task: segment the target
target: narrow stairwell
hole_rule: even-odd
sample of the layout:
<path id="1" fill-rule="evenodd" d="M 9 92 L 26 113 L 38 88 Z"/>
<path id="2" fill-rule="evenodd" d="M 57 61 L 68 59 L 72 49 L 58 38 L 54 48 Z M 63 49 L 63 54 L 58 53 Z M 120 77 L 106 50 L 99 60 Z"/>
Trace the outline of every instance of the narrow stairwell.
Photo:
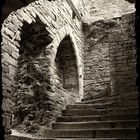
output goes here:
<path id="1" fill-rule="evenodd" d="M 95 96 L 87 98 L 85 98 L 80 102 L 74 105 L 68 105 L 65 110 L 62 111 L 62 116 L 60 116 L 56 118 L 56 122 L 52 124 L 52 129 L 50 130 L 46 130 L 44 133 L 45 137 L 46 137 L 50 140 L 136 140 L 137 138 L 137 133 L 136 129 L 138 125 L 138 93 L 127 93 L 129 94 L 117 95 L 113 95 Z"/>

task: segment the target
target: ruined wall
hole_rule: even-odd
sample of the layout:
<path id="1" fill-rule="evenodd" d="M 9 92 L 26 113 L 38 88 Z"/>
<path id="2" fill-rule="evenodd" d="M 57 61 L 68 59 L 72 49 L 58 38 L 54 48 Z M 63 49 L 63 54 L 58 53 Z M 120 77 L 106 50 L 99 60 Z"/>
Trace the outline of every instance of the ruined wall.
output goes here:
<path id="1" fill-rule="evenodd" d="M 101 20 L 105 20 L 114 18 L 122 16 L 122 15 L 130 13 L 135 12 L 136 8 L 135 10 L 135 5 L 125 0 L 86 0 L 89 2 L 90 8 L 90 17 L 88 18 L 89 22 L 97 21 Z"/>
<path id="2" fill-rule="evenodd" d="M 136 58 L 135 37 L 134 39 L 135 33 L 135 24 L 134 26 L 135 20 L 134 16 L 135 17 L 134 13 L 130 13 L 132 14 L 127 14 L 120 17 L 107 20 L 101 20 L 84 26 L 85 34 L 84 60 L 84 86 L 85 96 L 89 96 L 93 94 L 98 94 L 101 90 L 106 91 L 106 87 L 110 86 L 111 88 L 112 93 L 117 94 L 129 92 L 137 90 L 136 89 L 135 85 L 136 75 Z M 108 88 L 107 91 L 108 93 Z"/>
<path id="3" fill-rule="evenodd" d="M 111 85 L 112 93 L 115 94 L 124 94 L 129 92 L 130 93 L 136 91 L 137 91 L 136 84 L 136 79 L 137 75 L 136 70 L 136 58 L 137 58 L 136 54 L 136 50 L 135 31 L 135 14 L 133 13 L 129 14 L 128 14 L 121 16 L 123 17 L 114 20 L 117 21 L 117 27 L 113 29 L 112 30 L 108 37 L 110 57 L 110 61 L 111 79 Z"/>
<path id="4" fill-rule="evenodd" d="M 19 126 L 18 130 L 22 130 L 28 132 L 36 133 L 41 125 L 49 126 L 49 123 L 54 120 L 56 115 L 60 114 L 61 109 L 65 108 L 65 104 L 71 104 L 81 99 L 82 97 L 83 78 L 82 67 L 83 67 L 82 60 L 82 52 L 83 42 L 81 28 L 81 22 L 75 17 L 73 20 L 73 12 L 69 6 L 66 1 L 54 1 L 50 2 L 48 1 L 40 0 L 32 3 L 27 6 L 20 9 L 14 12 L 12 12 L 4 22 L 2 26 L 2 71 L 3 75 L 2 78 L 3 94 L 4 98 L 2 107 L 4 111 L 3 116 L 3 124 L 5 127 L 6 133 L 10 133 L 11 121 L 13 112 L 15 113 L 14 122 L 14 126 Z M 70 36 L 72 44 L 76 58 L 76 62 L 78 74 L 79 93 L 77 95 L 71 94 L 65 91 L 60 90 L 58 91 L 54 85 L 55 81 L 54 74 L 54 67 L 55 59 L 59 45 L 63 39 L 66 35 Z M 41 33 L 36 32 L 36 31 L 32 34 L 27 36 L 29 28 L 38 24 L 38 20 L 39 18 L 39 25 L 36 26 L 40 28 L 40 24 L 46 25 L 42 28 L 47 31 L 45 32 L 41 31 Z M 40 40 L 39 43 L 29 42 L 32 40 L 32 36 L 36 41 Z M 42 42 L 41 39 L 46 37 L 47 42 Z M 22 37 L 22 33 L 28 31 L 25 34 L 26 38 Z M 24 24 L 27 24 L 26 28 L 24 28 Z M 24 42 L 22 40 L 28 40 Z M 36 54 L 35 56 L 31 54 Z M 20 112 L 22 116 L 19 115 Z"/>
<path id="5" fill-rule="evenodd" d="M 110 73 L 109 54 L 109 48 L 107 32 L 110 30 L 111 30 L 110 23 L 111 22 L 102 21 L 98 21 L 94 23 L 92 23 L 89 25 L 84 25 L 85 40 L 84 51 L 84 92 L 85 96 L 91 96 L 97 94 L 98 94 L 102 91 L 106 90 L 108 87 L 110 83 Z"/>

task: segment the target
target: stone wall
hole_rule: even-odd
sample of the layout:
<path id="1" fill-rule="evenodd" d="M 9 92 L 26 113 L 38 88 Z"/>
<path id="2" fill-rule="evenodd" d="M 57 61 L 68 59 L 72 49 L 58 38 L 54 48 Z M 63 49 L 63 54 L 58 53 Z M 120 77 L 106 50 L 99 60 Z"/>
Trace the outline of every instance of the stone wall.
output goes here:
<path id="1" fill-rule="evenodd" d="M 93 95 L 98 94 L 102 91 L 107 89 L 110 83 L 110 72 L 109 53 L 109 48 L 107 32 L 109 30 L 111 30 L 110 23 L 111 22 L 100 21 L 96 21 L 98 22 L 92 23 L 89 25 L 84 25 L 85 40 L 84 55 L 84 92 L 85 96 L 89 96 Z"/>
<path id="2" fill-rule="evenodd" d="M 85 38 L 84 57 L 84 86 L 85 96 L 88 96 L 100 93 L 100 91 L 104 90 L 108 92 L 110 87 L 113 94 L 117 94 L 129 92 L 137 90 L 136 89 L 135 85 L 136 75 L 136 52 L 135 37 L 134 39 L 135 33 L 135 28 L 134 30 L 135 25 L 134 20 L 135 22 L 135 17 L 134 13 L 130 13 L 132 14 L 127 14 L 120 17 L 107 20 L 102 20 L 92 23 L 89 25 L 85 24 L 84 27 Z"/>
<path id="3" fill-rule="evenodd" d="M 39 0 L 34 2 L 33 2 L 27 6 L 11 13 L 4 21 L 1 32 L 2 32 L 2 75 L 3 101 L 2 110 L 3 108 L 3 124 L 5 127 L 5 133 L 10 133 L 11 125 L 19 130 L 26 131 L 26 132 L 35 133 L 45 126 L 50 127 L 50 124 L 67 104 L 72 104 L 80 100 L 83 96 L 83 81 L 84 85 L 85 96 L 96 94 L 103 92 L 110 92 L 110 87 L 112 94 L 117 94 L 129 92 L 136 90 L 135 84 L 136 76 L 136 52 L 134 34 L 134 13 L 111 19 L 93 22 L 88 25 L 84 24 L 84 37 L 82 30 L 82 23 L 77 18 L 74 12 L 66 1 L 59 0 L 55 1 Z M 72 50 L 70 52 L 64 51 L 64 55 L 58 55 L 65 59 L 66 65 L 62 68 L 61 62 L 56 64 L 56 60 L 59 48 L 63 40 L 66 36 L 69 36 Z M 64 80 L 64 75 L 61 76 L 56 74 L 58 71 L 61 75 L 64 68 L 66 73 L 70 75 L 65 75 L 65 80 L 71 81 L 71 83 L 75 83 L 75 85 L 68 85 Z M 68 65 L 69 62 L 71 65 L 71 72 L 67 71 Z M 84 81 L 83 78 L 83 63 L 84 63 Z M 68 59 L 72 54 L 73 60 Z M 57 86 L 58 82 L 61 86 L 61 88 Z M 81 11 L 82 6 L 78 7 Z M 74 89 L 74 92 L 68 92 Z M 82 57 L 84 53 L 84 61 Z M 59 83 L 56 79 L 60 79 Z M 73 77 L 71 80 L 70 74 Z M 96 20 L 100 20 L 97 17 Z"/>
<path id="4" fill-rule="evenodd" d="M 130 93 L 134 91 L 137 91 L 136 84 L 136 79 L 137 75 L 136 70 L 136 58 L 137 60 L 136 51 L 135 31 L 135 14 L 133 13 L 129 14 L 128 14 L 121 16 L 123 17 L 114 20 L 117 21 L 117 27 L 113 29 L 112 30 L 108 37 L 109 49 L 110 56 L 110 60 L 111 80 L 111 85 L 112 93 L 115 94 L 124 94 L 129 92 Z"/>
<path id="5" fill-rule="evenodd" d="M 60 111 L 65 108 L 65 105 L 74 103 L 82 98 L 83 92 L 83 70 L 82 57 L 83 37 L 81 28 L 81 22 L 75 17 L 73 20 L 73 12 L 71 8 L 66 1 L 50 1 L 38 0 L 14 12 L 12 12 L 4 22 L 2 26 L 2 82 L 3 94 L 4 98 L 2 107 L 4 111 L 3 116 L 3 124 L 5 128 L 6 133 L 10 133 L 10 130 L 12 122 L 12 113 L 14 113 L 14 126 L 20 130 L 28 132 L 36 133 L 40 127 L 38 126 L 46 126 L 50 127 L 50 122 L 52 122 L 56 115 L 60 114 Z M 77 95 L 71 94 L 65 90 L 64 91 L 56 88 L 54 85 L 55 81 L 54 73 L 55 60 L 57 52 L 59 45 L 63 39 L 66 35 L 70 37 L 75 56 L 77 69 L 77 79 L 79 87 Z M 28 30 L 32 30 L 36 29 L 41 31 L 34 31 L 28 32 Z M 37 43 L 30 41 L 35 39 Z M 35 28 L 31 27 L 35 26 Z"/>
<path id="6" fill-rule="evenodd" d="M 131 3 L 130 3 L 126 0 L 86 0 L 89 1 L 90 9 L 89 7 L 90 11 L 90 17 L 88 18 L 89 22 L 97 21 L 102 20 L 112 19 L 118 17 L 122 16 L 122 15 L 130 13 L 135 12 L 136 8 L 135 10 L 135 5 Z"/>

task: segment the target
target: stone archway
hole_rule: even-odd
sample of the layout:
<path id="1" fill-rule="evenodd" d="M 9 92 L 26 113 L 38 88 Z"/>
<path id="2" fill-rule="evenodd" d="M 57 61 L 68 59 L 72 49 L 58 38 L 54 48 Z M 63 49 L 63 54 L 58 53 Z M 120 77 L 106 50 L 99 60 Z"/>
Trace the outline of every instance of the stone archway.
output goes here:
<path id="1" fill-rule="evenodd" d="M 49 33 L 45 28 L 45 26 L 37 17 L 35 22 L 29 24 L 25 22 L 22 27 L 20 36 L 21 40 L 19 42 L 19 56 L 17 60 L 18 64 L 16 65 L 18 66 L 16 70 L 17 71 L 16 87 L 15 95 L 13 95 L 15 106 L 14 110 L 14 114 L 15 118 L 13 119 L 12 128 L 17 129 L 23 131 L 25 127 L 27 132 L 36 133 L 40 127 L 44 125 L 50 127 L 49 125 L 67 104 L 73 104 L 81 99 L 82 91 L 83 86 L 82 85 L 83 80 L 82 79 L 83 75 L 82 74 L 82 64 L 81 59 L 79 55 L 79 50 L 77 46 L 76 47 L 76 42 L 71 30 L 71 29 L 68 25 L 60 31 L 61 36 L 60 40 L 56 42 L 56 39 L 58 39 L 57 33 L 53 39 L 51 38 Z M 65 90 L 58 92 L 53 89 L 56 81 L 55 80 L 53 68 L 55 67 L 55 58 L 57 59 L 59 55 L 63 49 L 68 52 L 69 58 L 74 58 L 72 61 L 69 59 L 72 65 L 70 70 L 71 74 L 69 72 L 68 65 L 65 67 L 67 68 L 65 77 L 68 75 L 68 77 L 63 79 L 63 81 L 67 79 L 69 81 L 65 81 L 62 87 Z M 73 76 L 74 82 L 69 82 L 72 74 Z M 60 57 L 65 58 L 64 52 Z M 65 43 L 67 47 L 65 49 Z M 74 69 L 73 73 L 72 71 L 73 67 Z"/>
<path id="2" fill-rule="evenodd" d="M 73 94 L 77 94 L 77 96 L 79 91 L 78 74 L 77 63 L 75 54 L 70 37 L 71 36 L 66 36 L 61 42 L 58 48 L 55 60 L 55 83 L 56 87 L 61 88 L 70 92 Z"/>
<path id="3" fill-rule="evenodd" d="M 80 49 L 82 49 L 77 44 L 75 36 L 73 34 L 73 29 L 68 25 L 64 26 L 59 30 L 53 33 L 47 28 L 49 33 L 48 33 L 45 27 L 46 23 L 43 23 L 39 16 L 40 21 L 39 22 L 39 27 L 43 25 L 43 29 L 42 33 L 46 31 L 45 36 L 47 36 L 47 42 L 42 42 L 32 46 L 30 40 L 33 36 L 35 43 L 39 38 L 42 39 L 42 35 L 36 37 L 31 35 L 32 31 L 29 34 L 24 40 L 27 38 L 28 41 L 22 42 L 23 39 L 21 34 L 23 30 L 21 29 L 25 27 L 24 31 L 32 30 L 31 26 L 38 24 L 37 19 L 27 20 L 27 26 L 24 27 L 26 20 L 18 20 L 17 28 L 15 31 L 15 34 L 3 26 L 3 45 L 2 49 L 4 50 L 2 55 L 4 56 L 2 61 L 5 73 L 7 77 L 3 77 L 3 91 L 4 89 L 3 95 L 7 98 L 3 100 L 3 109 L 5 112 L 3 115 L 6 131 L 6 133 L 11 133 L 10 128 L 11 130 L 11 118 L 13 107 L 13 103 L 11 99 L 14 92 L 11 87 L 16 83 L 14 78 L 16 71 L 19 74 L 17 70 L 19 58 L 22 64 L 22 57 L 27 59 L 30 55 L 34 61 L 33 66 L 37 65 L 42 65 L 42 59 L 44 62 L 44 66 L 47 66 L 47 69 L 42 68 L 47 76 L 47 78 L 45 82 L 49 83 L 47 85 L 44 83 L 46 87 L 45 89 L 42 88 L 42 85 L 38 84 L 34 85 L 34 90 L 36 90 L 36 95 L 32 94 L 26 94 L 25 99 L 23 96 L 24 103 L 22 105 L 21 109 L 17 109 L 16 118 L 22 118 L 18 120 L 21 127 L 23 123 L 25 127 L 26 124 L 29 131 L 33 130 L 33 126 L 37 131 L 36 127 L 40 122 L 44 125 L 49 124 L 67 104 L 72 104 L 78 101 L 82 98 L 83 92 L 83 80 L 82 61 Z M 63 38 L 69 34 L 76 60 L 77 68 L 77 73 L 79 92 L 77 97 L 66 93 L 60 94 L 54 91 L 53 90 L 54 81 L 51 75 L 51 65 L 53 68 L 58 48 Z M 41 106 L 39 109 L 37 108 L 39 111 L 31 111 L 34 106 L 32 105 L 27 109 L 26 110 L 27 104 L 33 103 L 34 99 L 32 98 L 39 96 L 41 102 L 39 102 Z M 26 75 L 24 79 L 23 89 L 25 86 L 30 87 L 32 82 L 33 82 L 31 77 Z M 41 121 L 35 119 L 34 116 L 37 112 L 40 116 Z M 24 116 L 29 121 L 24 121 L 23 114 Z M 20 102 L 19 98 L 21 94 L 19 96 L 16 100 Z M 37 94 L 39 90 L 42 94 Z M 21 107 L 18 103 L 16 107 Z M 15 20 L 14 26 L 16 24 L 17 20 Z M 29 124 L 33 122 L 34 126 Z M 54 39 L 50 41 L 50 37 Z M 13 16 L 17 19 L 15 15 L 10 15 Z M 42 89 L 47 92 L 42 92 Z M 39 80 L 44 77 L 40 78 L 38 75 Z M 8 78 L 9 74 L 11 79 Z M 11 33 L 8 36 L 7 33 Z M 45 76 L 42 73 L 41 76 Z M 37 107 L 40 105 L 36 104 Z M 49 43 L 52 41 L 51 45 Z M 40 47 L 36 47 L 39 45 Z M 38 64 L 36 65 L 36 61 Z M 29 100 L 27 99 L 29 96 Z M 38 116 L 35 118 L 39 118 Z M 43 113 L 38 112 L 40 111 Z M 34 71 L 34 69 L 31 70 Z"/>
<path id="4" fill-rule="evenodd" d="M 83 67 L 82 54 L 81 50 L 77 45 L 77 43 L 75 37 L 74 38 L 72 30 L 70 26 L 67 25 L 63 27 L 56 33 L 54 38 L 53 39 L 52 43 L 47 46 L 45 51 L 46 53 L 46 59 L 47 57 L 50 61 L 50 71 L 52 74 L 50 75 L 53 75 L 53 71 L 56 63 L 55 64 L 57 56 L 57 55 L 59 48 L 64 48 L 59 46 L 61 46 L 61 42 L 63 44 L 64 42 L 64 45 L 67 41 L 69 43 L 73 52 L 73 56 L 75 57 L 75 63 L 76 67 L 75 67 L 77 70 L 77 75 L 74 76 L 77 77 L 77 81 L 75 82 L 77 82 L 76 87 L 78 88 L 75 88 L 75 92 L 77 92 L 78 93 L 74 95 L 78 96 L 74 99 L 77 101 L 80 101 L 83 97 Z M 55 78 L 56 77 L 52 76 L 53 81 L 55 84 Z M 70 90 L 69 88 L 68 90 Z"/>

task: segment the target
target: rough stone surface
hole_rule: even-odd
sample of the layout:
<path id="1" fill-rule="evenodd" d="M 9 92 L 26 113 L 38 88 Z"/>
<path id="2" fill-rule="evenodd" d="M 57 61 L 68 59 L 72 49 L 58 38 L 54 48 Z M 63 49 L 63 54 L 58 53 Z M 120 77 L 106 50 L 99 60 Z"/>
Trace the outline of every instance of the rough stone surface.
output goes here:
<path id="1" fill-rule="evenodd" d="M 85 96 L 91 96 L 97 94 L 101 93 L 100 92 L 109 88 L 110 82 L 110 71 L 109 52 L 108 35 L 107 31 L 110 30 L 111 30 L 110 24 L 111 24 L 110 22 L 98 21 L 94 23 L 91 23 L 93 24 L 87 26 L 87 25 L 84 26 L 85 36 L 84 58 L 84 90 Z"/>
<path id="2" fill-rule="evenodd" d="M 121 16 L 116 18 L 105 20 L 95 21 L 100 19 L 99 15 L 89 24 L 82 26 L 82 23 L 77 17 L 72 9 L 66 1 L 59 0 L 55 1 L 37 0 L 22 8 L 12 12 L 10 14 L 4 21 L 2 27 L 2 77 L 3 101 L 2 108 L 4 112 L 3 115 L 3 124 L 5 128 L 5 133 L 7 134 L 11 133 L 11 126 L 23 132 L 41 134 L 41 130 L 45 127 L 50 128 L 56 116 L 60 115 L 61 110 L 65 108 L 67 104 L 73 104 L 83 98 L 83 88 L 84 90 L 84 95 L 89 96 L 95 94 L 99 94 L 102 92 L 110 92 L 113 94 L 120 94 L 132 91 L 136 91 L 135 81 L 136 79 L 136 56 L 134 22 L 134 13 Z M 78 1 L 79 5 L 78 7 L 80 14 L 85 16 L 88 9 L 85 5 L 86 3 Z"/>
<path id="3" fill-rule="evenodd" d="M 90 13 L 89 16 L 85 17 L 87 18 L 86 21 L 91 22 L 96 21 L 109 19 L 119 17 L 123 16 L 122 15 L 130 13 L 135 12 L 135 4 L 132 4 L 130 3 L 126 0 L 87 0 L 88 3 L 90 3 L 86 6 L 90 9 L 89 12 Z"/>
<path id="4" fill-rule="evenodd" d="M 115 94 L 124 94 L 130 92 L 137 91 L 136 84 L 136 79 L 137 75 L 136 70 L 136 58 L 137 58 L 136 54 L 136 50 L 135 31 L 135 27 L 134 23 L 135 19 L 135 14 L 133 13 L 131 14 L 129 14 L 125 15 L 118 19 L 118 28 L 114 29 L 108 38 L 109 47 L 110 59 L 110 69 L 111 85 L 112 93 Z"/>
<path id="5" fill-rule="evenodd" d="M 116 18 L 108 20 L 103 20 L 92 23 L 89 25 L 84 25 L 85 38 L 84 57 L 84 90 L 86 97 L 87 95 L 98 94 L 99 92 L 107 88 L 111 87 L 113 93 L 118 94 L 116 93 L 129 92 L 135 90 L 136 76 L 136 58 L 135 37 L 134 39 L 135 33 L 134 24 L 135 18 L 134 20 L 134 15 L 133 13 L 131 14 L 127 14 L 119 18 Z"/>
<path id="6" fill-rule="evenodd" d="M 82 98 L 83 86 L 82 57 L 83 37 L 81 22 L 76 18 L 78 17 L 73 18 L 73 12 L 71 8 L 66 1 L 50 1 L 38 0 L 16 11 L 11 13 L 4 21 L 2 28 L 2 60 L 3 70 L 2 68 L 3 76 L 2 80 L 3 88 L 4 92 L 3 109 L 6 113 L 5 114 L 4 124 L 6 133 L 10 133 L 10 125 L 19 130 L 25 131 L 31 133 L 35 133 L 39 130 L 40 126 L 50 127 L 50 123 L 55 119 L 55 116 L 59 115 L 62 109 L 64 109 L 67 104 L 72 104 L 81 99 Z M 78 87 L 76 93 L 71 94 L 65 86 L 64 86 L 59 89 L 55 86 L 56 80 L 54 76 L 54 72 L 55 66 L 54 61 L 57 54 L 57 50 L 62 40 L 65 36 L 69 36 L 72 44 L 71 46 L 73 50 L 75 63 L 76 64 L 72 64 L 78 68 L 73 71 L 76 71 L 76 75 L 73 77 L 76 81 L 74 86 Z M 9 100 L 11 101 L 11 98 L 14 104 L 10 105 Z M 70 57 L 70 54 L 66 55 Z M 5 103 L 8 103 L 6 107 Z M 12 117 L 12 111 L 14 115 Z M 7 117 L 9 119 L 7 122 Z M 69 78 L 70 81 L 70 75 Z"/>

